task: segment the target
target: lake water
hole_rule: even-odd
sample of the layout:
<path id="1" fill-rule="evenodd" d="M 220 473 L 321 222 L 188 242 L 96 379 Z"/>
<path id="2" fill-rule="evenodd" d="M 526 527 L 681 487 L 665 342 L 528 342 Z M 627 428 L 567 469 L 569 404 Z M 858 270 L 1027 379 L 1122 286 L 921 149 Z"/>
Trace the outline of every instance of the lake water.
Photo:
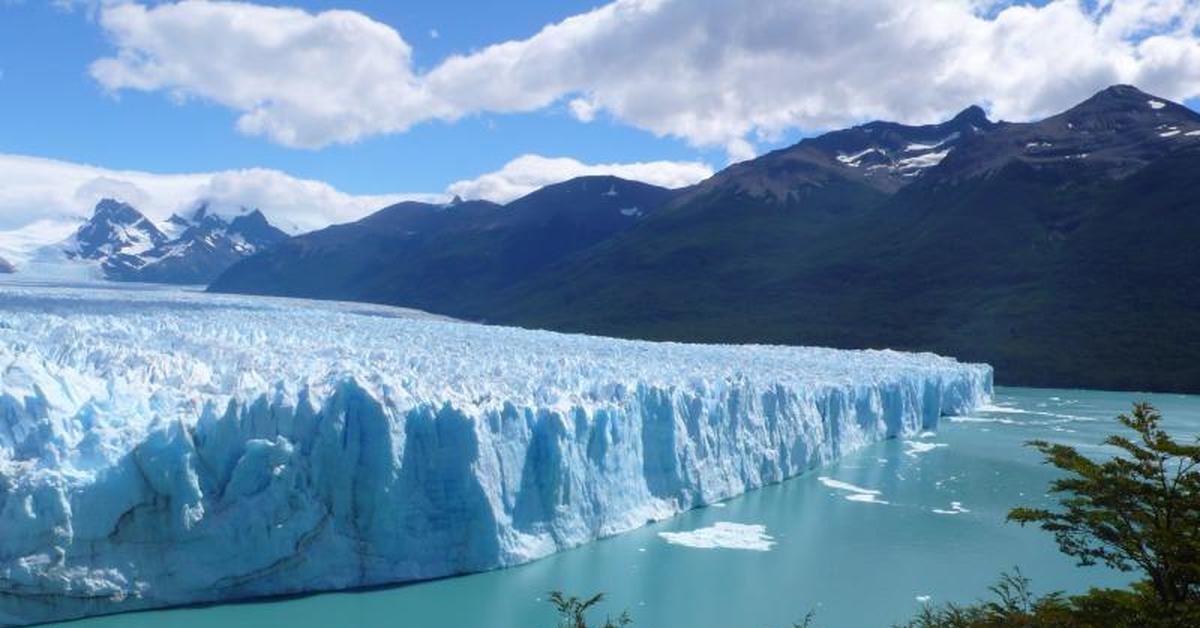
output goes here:
<path id="1" fill-rule="evenodd" d="M 516 568 L 374 591 L 326 594 L 296 599 L 131 614 L 73 622 L 71 628 L 307 628 L 345 626 L 369 628 L 552 628 L 555 620 L 544 598 L 552 588 L 582 595 L 604 591 L 610 598 L 601 611 L 629 610 L 637 628 L 767 628 L 788 626 L 815 609 L 815 625 L 828 628 L 886 626 L 912 616 L 922 602 L 970 601 L 983 594 L 999 573 L 1018 565 L 1039 592 L 1124 584 L 1130 577 L 1098 568 L 1078 568 L 1057 552 L 1049 534 L 1004 523 L 1006 511 L 1014 505 L 1049 505 L 1045 490 L 1054 475 L 1023 442 L 1035 438 L 1064 442 L 1101 454 L 1100 441 L 1117 427 L 1113 418 L 1139 399 L 1153 402 L 1166 417 L 1166 426 L 1181 436 L 1200 434 L 1200 397 L 1066 390 L 998 388 L 994 408 L 944 422 L 939 431 L 908 442 L 893 441 L 870 447 L 836 464 L 751 494 Z M 704 549 L 669 543 L 660 535 L 708 528 L 723 522 L 764 526 L 773 543 L 767 551 L 744 549 Z"/>

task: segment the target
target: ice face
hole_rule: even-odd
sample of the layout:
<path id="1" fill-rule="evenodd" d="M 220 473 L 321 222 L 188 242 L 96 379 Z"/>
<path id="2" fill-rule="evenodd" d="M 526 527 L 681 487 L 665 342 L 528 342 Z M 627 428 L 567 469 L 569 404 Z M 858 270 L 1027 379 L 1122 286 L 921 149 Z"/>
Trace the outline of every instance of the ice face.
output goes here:
<path id="1" fill-rule="evenodd" d="M 694 345 L 629 341 L 459 323 L 395 308 L 151 290 L 0 287 L 0 624 L 18 624 L 165 605 L 352 587 L 443 576 L 517 564 L 796 475 L 881 438 L 910 437 L 935 427 L 940 416 L 965 412 L 990 400 L 991 369 L 928 354 L 756 346 Z"/>

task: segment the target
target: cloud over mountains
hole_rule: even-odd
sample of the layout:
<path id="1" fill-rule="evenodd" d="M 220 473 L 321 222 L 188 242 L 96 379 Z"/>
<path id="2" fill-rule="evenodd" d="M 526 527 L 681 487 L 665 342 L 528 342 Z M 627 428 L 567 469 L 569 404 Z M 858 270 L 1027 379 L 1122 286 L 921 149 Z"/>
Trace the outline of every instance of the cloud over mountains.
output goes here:
<path id="1" fill-rule="evenodd" d="M 411 45 L 393 28 L 354 11 L 309 12 L 294 8 L 190 0 L 151 6 L 131 2 L 104 6 L 98 19 L 117 50 L 92 64 L 91 75 L 109 90 L 161 91 L 175 98 L 203 98 L 239 112 L 238 129 L 288 146 L 312 148 L 405 130 L 429 119 L 451 121 L 481 112 L 531 112 L 561 103 L 582 123 L 602 117 L 699 146 L 722 146 L 738 159 L 754 152 L 752 142 L 791 130 L 820 130 L 875 118 L 915 122 L 938 120 L 980 99 L 998 119 L 1029 119 L 1059 110 L 1108 85 L 1127 82 L 1180 101 L 1200 95 L 1200 4 L 1190 0 L 1055 0 L 1040 6 L 976 0 L 863 0 L 859 2 L 766 0 L 620 0 L 547 26 L 534 35 L 448 58 L 425 73 L 414 69 Z"/>
<path id="2" fill-rule="evenodd" d="M 443 202 L 455 194 L 468 198 L 506 202 L 543 186 L 584 175 L 609 174 L 667 187 L 683 187 L 711 176 L 713 169 L 702 163 L 665 161 L 625 164 L 587 164 L 573 159 L 526 155 L 514 159 L 496 171 L 453 183 L 445 191 L 362 195 L 349 194 L 321 181 L 297 178 L 277 170 L 259 168 L 188 174 L 163 174 L 118 170 L 22 155 L 0 154 L 0 232 L 27 229 L 29 247 L 65 236 L 77 222 L 89 216 L 92 208 L 101 198 L 116 198 L 134 205 L 152 219 L 162 221 L 174 213 L 187 212 L 203 199 L 215 210 L 234 210 L 244 207 L 261 209 L 275 225 L 295 233 L 355 220 L 388 205 L 405 200 Z"/>

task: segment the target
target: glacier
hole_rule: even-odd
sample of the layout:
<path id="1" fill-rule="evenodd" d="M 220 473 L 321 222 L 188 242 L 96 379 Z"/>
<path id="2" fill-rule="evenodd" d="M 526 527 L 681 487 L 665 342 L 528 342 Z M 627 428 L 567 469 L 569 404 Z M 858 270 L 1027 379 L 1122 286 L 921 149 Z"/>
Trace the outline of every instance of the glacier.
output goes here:
<path id="1" fill-rule="evenodd" d="M 937 427 L 939 417 L 967 412 L 991 399 L 992 368 L 928 354 L 793 347 L 698 345 L 622 340 L 466 323 L 384 306 L 206 294 L 181 290 L 42 286 L 0 283 L 0 625 L 18 625 L 154 607 L 350 588 L 433 578 L 515 565 L 795 476 L 880 439 L 912 436 Z"/>

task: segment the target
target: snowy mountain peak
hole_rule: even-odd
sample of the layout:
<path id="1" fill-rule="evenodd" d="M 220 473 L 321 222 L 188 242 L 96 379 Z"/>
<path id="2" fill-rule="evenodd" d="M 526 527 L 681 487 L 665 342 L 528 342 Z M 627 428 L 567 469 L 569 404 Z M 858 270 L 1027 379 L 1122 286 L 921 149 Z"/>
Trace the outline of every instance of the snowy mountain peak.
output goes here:
<path id="1" fill-rule="evenodd" d="M 165 223 L 165 232 L 130 204 L 106 198 L 96 206 L 93 216 L 65 241 L 43 249 L 43 259 L 65 259 L 68 264 L 85 261 L 99 268 L 95 272 L 110 280 L 195 284 L 207 283 L 235 262 L 287 238 L 287 234 L 273 226 L 258 209 L 244 209 L 230 220 L 213 211 L 207 203 L 201 203 L 190 213 L 172 215 Z"/>
<path id="2" fill-rule="evenodd" d="M 868 184 L 886 189 L 894 189 L 939 164 L 959 144 L 967 139 L 989 131 L 995 126 L 979 106 L 970 106 L 950 120 L 936 125 L 911 126 L 897 123 L 877 121 L 841 131 L 836 131 L 801 143 L 798 147 L 807 148 L 818 160 L 822 154 L 842 170 L 845 175 L 864 179 Z"/>
<path id="3" fill-rule="evenodd" d="M 68 256 L 94 260 L 120 254 L 136 255 L 161 245 L 167 241 L 167 236 L 141 213 L 130 205 L 113 199 L 103 199 L 96 205 L 93 216 L 73 235 L 66 249 Z"/>

